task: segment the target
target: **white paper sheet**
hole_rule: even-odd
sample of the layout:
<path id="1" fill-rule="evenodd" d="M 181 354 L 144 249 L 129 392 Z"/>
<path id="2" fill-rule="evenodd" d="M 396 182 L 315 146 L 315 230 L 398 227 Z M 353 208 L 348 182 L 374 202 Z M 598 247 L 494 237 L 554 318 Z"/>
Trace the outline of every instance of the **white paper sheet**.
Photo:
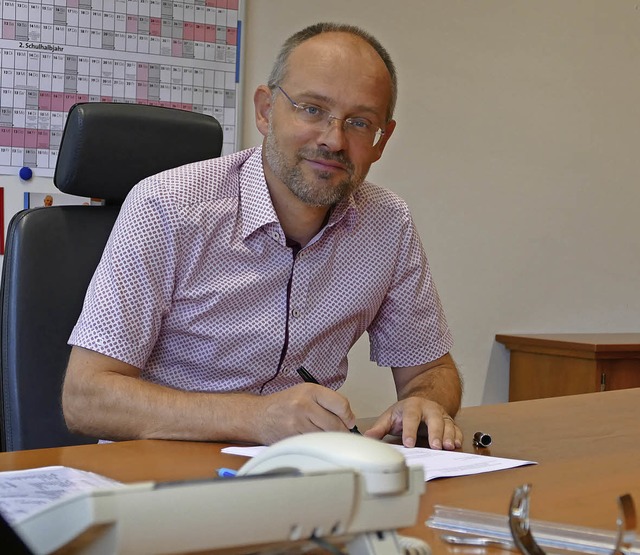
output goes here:
<path id="1" fill-rule="evenodd" d="M 451 477 L 469 475 L 502 470 L 532 464 L 537 464 L 536 462 L 464 453 L 459 451 L 434 450 L 426 448 L 407 448 L 397 445 L 391 445 L 403 455 L 408 465 L 414 466 L 422 464 L 425 475 L 425 481 L 443 477 Z M 223 453 L 239 455 L 249 457 L 255 456 L 264 450 L 266 446 L 253 446 L 251 447 L 229 447 L 222 449 Z"/>
<path id="2" fill-rule="evenodd" d="M 117 487 L 121 483 L 97 474 L 68 467 L 60 466 L 51 466 L 27 470 L 0 472 L 0 511 L 10 524 L 15 524 L 60 500 L 83 492 L 106 487 Z"/>

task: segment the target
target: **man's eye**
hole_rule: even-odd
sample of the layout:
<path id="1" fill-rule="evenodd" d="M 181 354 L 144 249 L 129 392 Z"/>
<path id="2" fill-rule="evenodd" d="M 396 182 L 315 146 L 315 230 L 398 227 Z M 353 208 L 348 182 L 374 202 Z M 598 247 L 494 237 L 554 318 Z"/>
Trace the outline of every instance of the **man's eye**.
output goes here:
<path id="1" fill-rule="evenodd" d="M 368 130 L 372 125 L 369 121 L 365 119 L 355 118 L 349 118 L 351 119 L 347 120 L 350 126 L 351 126 L 355 129 L 362 130 Z"/>
<path id="2" fill-rule="evenodd" d="M 316 106 L 310 105 L 300 105 L 300 106 L 305 114 L 306 115 L 314 117 L 320 116 L 323 112 L 323 110 Z"/>

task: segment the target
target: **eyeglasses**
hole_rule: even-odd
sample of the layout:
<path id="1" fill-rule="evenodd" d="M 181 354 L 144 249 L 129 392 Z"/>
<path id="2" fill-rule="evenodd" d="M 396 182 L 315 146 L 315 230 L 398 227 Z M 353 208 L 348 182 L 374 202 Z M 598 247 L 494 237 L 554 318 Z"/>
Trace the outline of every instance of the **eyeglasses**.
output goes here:
<path id="1" fill-rule="evenodd" d="M 312 104 L 306 103 L 297 103 L 279 86 L 278 88 L 291 104 L 294 109 L 295 116 L 300 123 L 320 129 L 324 126 L 330 125 L 334 120 L 342 123 L 342 128 L 349 139 L 365 146 L 371 147 L 376 145 L 384 134 L 384 131 L 367 119 L 362 117 L 339 118 L 333 115 L 327 110 Z"/>

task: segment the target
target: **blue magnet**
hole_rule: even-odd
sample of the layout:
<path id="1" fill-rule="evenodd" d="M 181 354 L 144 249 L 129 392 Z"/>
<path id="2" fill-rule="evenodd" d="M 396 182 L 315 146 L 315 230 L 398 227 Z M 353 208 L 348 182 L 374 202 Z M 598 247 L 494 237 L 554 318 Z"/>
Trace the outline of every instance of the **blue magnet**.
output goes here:
<path id="1" fill-rule="evenodd" d="M 28 167 L 25 166 L 20 169 L 19 174 L 19 175 L 22 180 L 27 181 L 31 179 L 33 175 L 33 174 L 32 170 Z"/>

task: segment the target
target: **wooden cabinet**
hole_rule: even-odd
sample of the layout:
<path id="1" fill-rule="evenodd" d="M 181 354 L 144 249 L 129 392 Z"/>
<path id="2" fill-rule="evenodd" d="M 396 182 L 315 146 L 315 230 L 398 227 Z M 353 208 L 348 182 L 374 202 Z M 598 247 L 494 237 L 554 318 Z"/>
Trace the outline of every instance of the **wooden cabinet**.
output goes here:
<path id="1" fill-rule="evenodd" d="M 607 333 L 585 334 L 542 334 L 512 335 L 500 334 L 496 335 L 496 341 L 505 345 L 510 352 L 510 368 L 509 401 L 514 401 L 595 392 L 599 391 L 640 387 L 640 333 Z"/>

